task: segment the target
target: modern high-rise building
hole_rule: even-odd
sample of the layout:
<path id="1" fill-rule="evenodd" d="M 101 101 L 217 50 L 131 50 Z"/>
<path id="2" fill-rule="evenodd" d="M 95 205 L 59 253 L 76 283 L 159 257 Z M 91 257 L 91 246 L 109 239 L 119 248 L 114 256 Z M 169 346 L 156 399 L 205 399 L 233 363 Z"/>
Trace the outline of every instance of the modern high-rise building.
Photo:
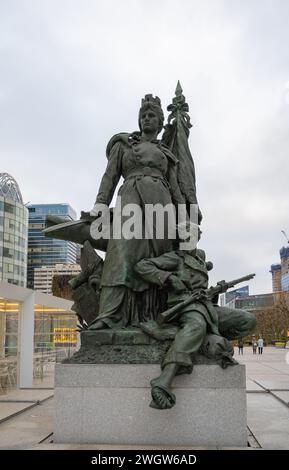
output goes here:
<path id="1" fill-rule="evenodd" d="M 0 280 L 26 288 L 27 254 L 27 240 L 28 218 L 28 210 L 23 204 L 22 196 L 18 185 L 12 176 L 7 173 L 0 173 Z"/>
<path id="2" fill-rule="evenodd" d="M 275 264 L 271 265 L 271 269 L 270 271 L 272 275 L 272 292 L 283 291 L 289 291 L 289 247 L 282 247 L 279 252 L 280 254 L 281 264 Z"/>
<path id="3" fill-rule="evenodd" d="M 81 268 L 79 264 L 57 264 L 52 266 L 45 266 L 39 267 L 34 269 L 34 290 L 49 294 L 53 293 L 52 292 L 52 284 L 54 276 L 67 276 L 65 275 L 77 276 L 81 272 Z"/>
<path id="4" fill-rule="evenodd" d="M 272 275 L 272 291 L 274 292 L 278 292 L 282 290 L 281 281 L 281 264 L 273 264 L 271 265 L 271 269 L 270 271 Z"/>
<path id="5" fill-rule="evenodd" d="M 226 299 L 225 303 L 227 304 L 229 302 L 233 299 L 237 299 L 247 297 L 249 296 L 249 285 L 247 285 L 233 290 L 231 290 L 225 293 L 225 297 Z"/>
<path id="6" fill-rule="evenodd" d="M 219 298 L 219 302 L 220 306 L 231 306 L 228 304 L 232 303 L 232 308 L 234 308 L 234 303 L 236 299 L 247 297 L 249 296 L 249 286 L 247 285 L 242 287 L 241 287 L 227 292 L 220 295 Z"/>
<path id="7" fill-rule="evenodd" d="M 68 203 L 62 204 L 28 204 L 29 215 L 28 236 L 28 255 L 27 286 L 34 289 L 34 269 L 44 266 L 49 266 L 59 264 L 76 264 L 77 245 L 72 242 L 45 237 L 42 232 L 45 227 L 45 220 L 48 215 L 58 216 L 67 220 L 76 220 L 76 212 Z"/>
<path id="8" fill-rule="evenodd" d="M 289 247 L 284 247 L 280 250 L 281 266 L 281 283 L 282 291 L 289 291 Z"/>

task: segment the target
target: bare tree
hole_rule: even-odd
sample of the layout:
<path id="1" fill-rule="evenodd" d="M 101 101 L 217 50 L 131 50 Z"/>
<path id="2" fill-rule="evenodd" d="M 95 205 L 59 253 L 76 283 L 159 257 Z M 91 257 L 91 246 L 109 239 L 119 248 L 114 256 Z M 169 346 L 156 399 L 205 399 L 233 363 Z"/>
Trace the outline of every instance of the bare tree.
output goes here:
<path id="1" fill-rule="evenodd" d="M 287 332 L 289 328 L 289 296 L 287 292 L 280 292 L 275 295 L 275 305 L 270 308 L 265 308 L 254 312 L 257 321 L 256 334 L 260 335 L 264 338 L 267 343 L 271 343 L 274 341 L 287 341 Z"/>

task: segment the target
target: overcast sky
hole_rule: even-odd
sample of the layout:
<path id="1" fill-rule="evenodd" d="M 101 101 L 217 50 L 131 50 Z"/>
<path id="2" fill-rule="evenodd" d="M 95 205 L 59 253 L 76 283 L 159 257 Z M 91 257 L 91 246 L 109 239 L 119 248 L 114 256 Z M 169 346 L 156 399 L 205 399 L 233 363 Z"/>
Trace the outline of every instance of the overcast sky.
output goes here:
<path id="1" fill-rule="evenodd" d="M 170 102 L 179 78 L 190 107 L 190 114 L 194 126 L 191 131 L 190 144 L 196 167 L 198 198 L 204 216 L 202 246 L 216 266 L 210 280 L 229 279 L 256 271 L 256 279 L 251 284 L 251 293 L 271 292 L 270 264 L 279 260 L 279 248 L 286 243 L 280 229 L 289 230 L 289 1 L 282 0 L 129 0 L 0 0 L 0 172 L 7 172 L 14 176 L 20 186 L 25 202 L 40 203 L 68 202 L 78 211 L 91 209 L 106 165 L 105 148 L 110 137 L 117 132 L 136 130 L 140 101 L 144 94 L 153 93 L 161 98 L 164 110 Z"/>

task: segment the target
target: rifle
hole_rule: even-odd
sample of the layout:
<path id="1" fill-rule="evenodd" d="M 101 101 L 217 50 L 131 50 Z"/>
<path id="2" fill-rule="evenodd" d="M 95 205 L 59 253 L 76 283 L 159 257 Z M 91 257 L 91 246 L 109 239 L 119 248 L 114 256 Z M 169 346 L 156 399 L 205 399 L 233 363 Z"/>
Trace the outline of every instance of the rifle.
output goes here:
<path id="1" fill-rule="evenodd" d="M 225 292 L 230 288 L 240 283 L 254 278 L 255 274 L 250 274 L 227 282 L 223 280 L 218 282 L 216 286 L 203 290 L 199 290 L 188 297 L 188 298 L 163 312 L 160 313 L 157 318 L 157 324 L 161 325 L 173 319 L 175 320 L 179 317 L 177 314 L 181 312 L 182 309 L 191 303 L 195 301 L 208 301 L 212 299 L 216 295 Z"/>

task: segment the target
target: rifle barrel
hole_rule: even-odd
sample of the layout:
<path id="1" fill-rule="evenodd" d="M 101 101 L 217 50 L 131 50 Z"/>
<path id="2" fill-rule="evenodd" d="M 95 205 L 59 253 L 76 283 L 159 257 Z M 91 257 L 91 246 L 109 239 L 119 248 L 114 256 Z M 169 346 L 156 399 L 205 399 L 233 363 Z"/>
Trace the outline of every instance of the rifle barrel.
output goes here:
<path id="1" fill-rule="evenodd" d="M 251 274 L 244 276 L 240 278 L 238 278 L 228 282 L 228 285 L 233 286 L 240 283 L 251 279 L 255 277 L 255 273 Z"/>
<path id="2" fill-rule="evenodd" d="M 180 310 L 194 301 L 194 296 L 196 299 L 196 293 L 192 293 L 188 298 L 178 304 L 177 304 L 165 311 L 160 313 L 158 316 L 157 321 L 160 324 L 171 320 Z M 248 280 L 252 279 L 255 275 L 254 273 L 231 281 L 227 282 L 227 289 L 247 280 Z M 214 293 L 218 293 L 218 290 L 220 293 L 220 290 L 221 286 L 217 284 L 217 286 L 206 289 L 207 293 L 209 294 L 210 293 L 210 289 L 214 291 Z"/>

